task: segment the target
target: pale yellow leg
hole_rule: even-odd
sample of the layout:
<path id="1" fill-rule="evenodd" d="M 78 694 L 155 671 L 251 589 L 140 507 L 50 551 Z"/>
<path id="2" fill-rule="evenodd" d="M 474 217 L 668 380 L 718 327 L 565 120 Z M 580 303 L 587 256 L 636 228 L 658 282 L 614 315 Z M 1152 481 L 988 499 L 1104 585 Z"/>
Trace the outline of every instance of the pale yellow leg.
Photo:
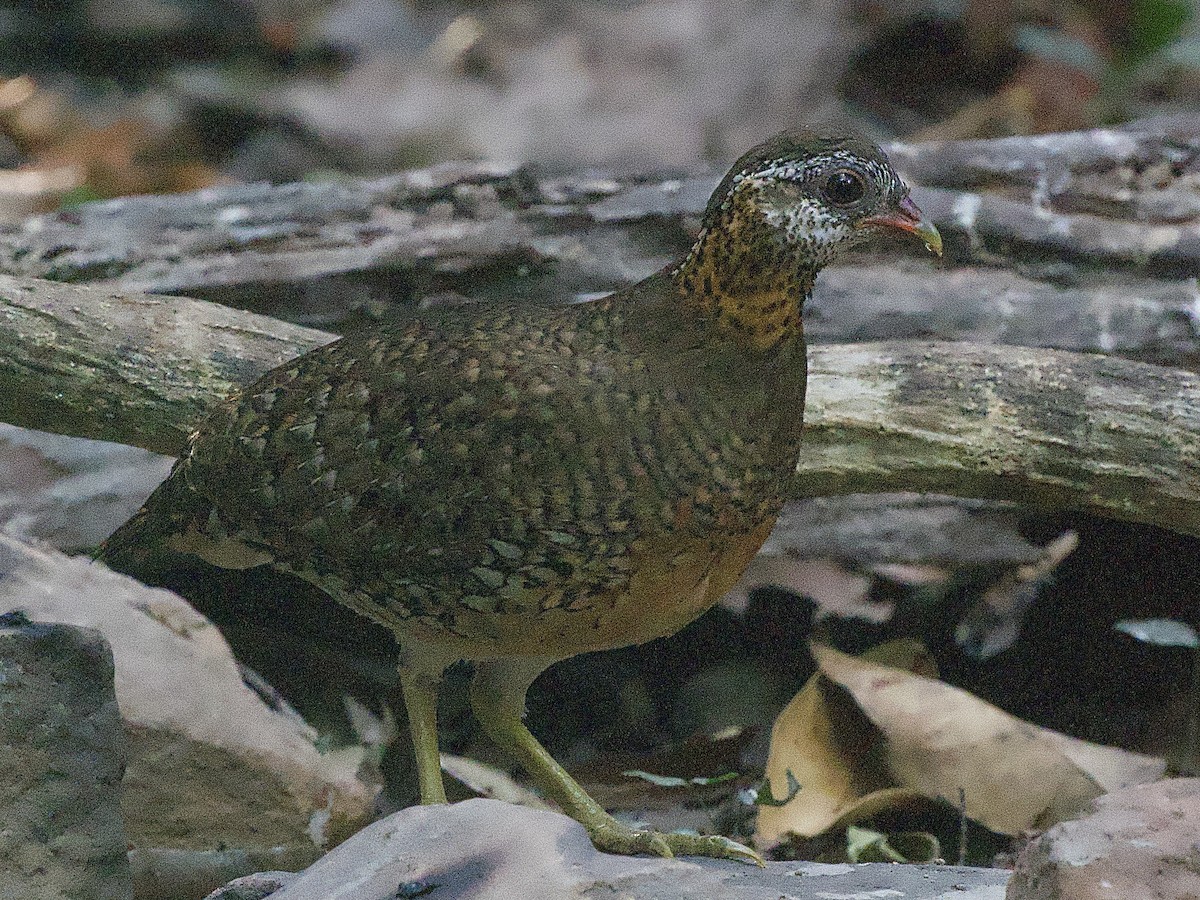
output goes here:
<path id="1" fill-rule="evenodd" d="M 624 854 L 646 853 L 663 856 L 691 855 L 742 860 L 762 865 L 762 859 L 750 849 L 724 837 L 671 834 L 632 829 L 614 819 L 559 765 L 523 723 L 525 697 L 528 686 L 553 660 L 515 659 L 479 663 L 470 693 L 472 707 L 483 728 L 494 741 L 528 772 L 545 794 L 586 828 L 595 846 L 602 851 Z"/>
<path id="2" fill-rule="evenodd" d="M 446 796 L 441 771 L 437 727 L 437 695 L 441 675 L 432 676 L 423 672 L 413 672 L 400 668 L 400 680 L 407 713 L 413 746 L 421 800 L 422 804 L 446 803 Z"/>

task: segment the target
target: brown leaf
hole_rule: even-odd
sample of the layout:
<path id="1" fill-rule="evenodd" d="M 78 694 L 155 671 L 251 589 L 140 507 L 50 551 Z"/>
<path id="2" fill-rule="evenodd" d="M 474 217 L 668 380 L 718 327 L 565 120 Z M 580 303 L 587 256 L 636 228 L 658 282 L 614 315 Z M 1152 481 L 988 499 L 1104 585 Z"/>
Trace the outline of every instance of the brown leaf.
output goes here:
<path id="1" fill-rule="evenodd" d="M 1081 741 L 1026 723 L 956 687 L 862 658 L 855 658 L 827 647 L 813 646 L 822 674 L 848 691 L 868 721 L 878 730 L 884 741 L 881 763 L 891 783 L 928 797 L 956 803 L 960 788 L 964 791 L 967 815 L 992 830 L 1012 835 L 1030 828 L 1041 828 L 1073 816 L 1088 807 L 1091 800 L 1115 786 L 1153 781 L 1164 772 L 1162 760 Z"/>
<path id="2" fill-rule="evenodd" d="M 775 797 L 787 796 L 787 773 L 789 769 L 802 788 L 790 802 L 778 807 L 763 807 L 758 812 L 756 842 L 761 846 L 770 846 L 793 834 L 807 839 L 828 830 L 919 799 L 920 794 L 896 785 L 887 772 L 873 763 L 882 737 L 843 692 L 818 671 L 779 715 L 774 725 L 765 773 Z M 923 671 L 931 671 L 927 650 L 915 641 L 896 641 L 873 649 L 866 654 L 875 659 Z"/>

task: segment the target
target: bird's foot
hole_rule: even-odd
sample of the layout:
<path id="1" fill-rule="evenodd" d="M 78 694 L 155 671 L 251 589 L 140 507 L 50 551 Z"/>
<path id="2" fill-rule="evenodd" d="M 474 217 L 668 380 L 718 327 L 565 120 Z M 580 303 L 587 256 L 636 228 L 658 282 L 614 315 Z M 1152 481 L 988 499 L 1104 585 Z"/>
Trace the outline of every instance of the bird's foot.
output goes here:
<path id="1" fill-rule="evenodd" d="M 682 856 L 697 856 L 740 861 L 764 867 L 765 863 L 761 856 L 749 848 L 724 836 L 669 833 L 633 829 L 612 820 L 588 829 L 595 848 L 603 852 L 626 855 L 647 854 L 665 857 Z"/>

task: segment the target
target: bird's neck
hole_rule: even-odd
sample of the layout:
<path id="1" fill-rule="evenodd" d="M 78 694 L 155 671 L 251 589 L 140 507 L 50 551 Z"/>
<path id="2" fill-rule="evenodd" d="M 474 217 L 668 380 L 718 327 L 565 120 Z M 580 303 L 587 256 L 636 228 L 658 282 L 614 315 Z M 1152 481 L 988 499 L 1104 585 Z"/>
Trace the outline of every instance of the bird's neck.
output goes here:
<path id="1" fill-rule="evenodd" d="M 818 268 L 793 249 L 781 243 L 776 233 L 757 216 L 742 216 L 732 210 L 718 222 L 703 228 L 685 260 L 669 272 L 669 277 L 683 303 L 690 310 L 709 318 L 727 337 L 763 349 L 803 339 L 802 307 L 812 290 Z"/>

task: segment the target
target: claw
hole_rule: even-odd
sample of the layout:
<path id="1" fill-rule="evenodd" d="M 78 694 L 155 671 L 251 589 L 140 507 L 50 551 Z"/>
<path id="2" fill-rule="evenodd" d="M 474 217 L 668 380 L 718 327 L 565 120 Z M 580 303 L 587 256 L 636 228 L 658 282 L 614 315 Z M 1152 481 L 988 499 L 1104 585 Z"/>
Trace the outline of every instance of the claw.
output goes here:
<path id="1" fill-rule="evenodd" d="M 723 836 L 711 835 L 707 836 L 658 832 L 625 828 L 615 823 L 605 825 L 588 830 L 596 849 L 606 852 L 627 855 L 643 853 L 669 858 L 676 856 L 698 856 L 721 859 L 727 859 L 750 863 L 760 867 L 766 867 L 763 858 L 750 848 Z"/>
<path id="2" fill-rule="evenodd" d="M 761 868 L 766 868 L 766 863 L 762 856 L 750 848 L 728 838 L 720 837 L 719 839 L 722 843 L 725 851 L 722 855 L 722 858 L 736 859 L 753 864 Z"/>

